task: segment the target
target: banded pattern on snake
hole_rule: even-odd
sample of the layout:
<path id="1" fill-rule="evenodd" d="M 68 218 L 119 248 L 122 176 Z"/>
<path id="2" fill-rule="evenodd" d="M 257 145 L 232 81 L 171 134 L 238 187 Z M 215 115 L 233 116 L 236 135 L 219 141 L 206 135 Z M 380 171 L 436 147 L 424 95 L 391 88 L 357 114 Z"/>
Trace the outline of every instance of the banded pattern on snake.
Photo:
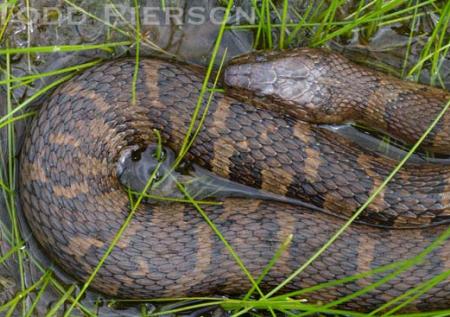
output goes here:
<path id="1" fill-rule="evenodd" d="M 144 148 L 153 141 L 153 129 L 159 129 L 166 146 L 178 151 L 188 127 L 202 83 L 202 70 L 193 67 L 157 59 L 141 59 L 137 84 L 137 105 L 131 105 L 131 83 L 135 60 L 121 59 L 96 66 L 62 85 L 50 98 L 33 121 L 21 153 L 20 174 L 20 197 L 26 217 L 35 236 L 54 261 L 80 280 L 85 280 L 96 265 L 129 212 L 128 198 L 116 175 L 116 164 L 122 153 L 136 144 Z M 223 177 L 268 191 L 307 201 L 341 216 L 350 216 L 394 168 L 396 161 L 365 150 L 310 121 L 320 121 L 321 109 L 331 101 L 338 100 L 338 105 L 379 98 L 383 107 L 368 121 L 380 123 L 392 134 L 399 130 L 388 119 L 395 118 L 397 106 L 391 111 L 374 87 L 395 89 L 397 98 L 390 105 L 405 103 L 405 109 L 435 105 L 432 109 L 442 108 L 449 93 L 400 81 L 355 65 L 339 56 L 330 57 L 327 51 L 304 49 L 278 56 L 247 57 L 231 65 L 226 74 L 226 82 L 238 86 L 240 96 L 249 96 L 248 89 L 256 90 L 254 106 L 220 93 L 215 94 L 203 127 L 186 158 Z M 169 297 L 217 294 L 240 294 L 251 285 L 229 253 L 191 205 L 173 203 L 160 205 L 142 204 L 123 236 L 94 279 L 92 288 L 112 296 L 135 298 Z M 355 223 L 317 260 L 283 290 L 295 290 L 359 273 L 416 255 L 445 231 L 450 215 L 450 166 L 435 164 L 409 164 L 397 174 L 360 220 L 393 227 L 383 229 Z M 294 238 L 288 249 L 260 285 L 265 290 L 273 288 L 303 263 L 344 224 L 341 219 L 315 211 L 280 203 L 248 199 L 226 198 L 221 206 L 204 206 L 205 211 L 237 252 L 253 276 L 258 276 L 270 260 L 278 246 L 292 233 Z M 374 290 L 342 305 L 347 308 L 368 311 L 422 282 L 450 269 L 450 244 L 446 242 L 430 254 L 424 261 Z M 450 284 L 447 279 L 421 297 L 410 310 L 427 310 L 447 307 L 450 300 Z M 306 295 L 310 301 L 329 301 L 352 293 L 379 278 L 382 274 Z M 304 82 L 285 91 L 286 102 L 254 84 L 258 75 L 278 83 L 299 80 Z M 426 146 L 436 149 L 446 148 L 448 114 Z M 365 91 L 342 90 L 338 78 L 364 83 Z M 419 123 L 428 124 L 422 108 L 413 129 L 420 133 L 423 128 Z M 295 88 L 313 93 L 312 97 L 296 95 Z M 320 84 L 330 85 L 323 88 L 328 94 L 322 105 Z M 309 112 L 310 105 L 318 105 L 320 110 Z M 368 107 L 374 107 L 372 102 L 361 102 Z M 305 117 L 304 113 L 314 113 L 313 118 Z M 408 229 L 395 229 L 402 226 L 417 227 Z M 327 110 L 333 122 L 332 108 Z M 388 114 L 378 121 L 380 113 Z M 340 94 L 350 97 L 335 99 Z M 260 108 L 264 100 L 267 109 Z"/>

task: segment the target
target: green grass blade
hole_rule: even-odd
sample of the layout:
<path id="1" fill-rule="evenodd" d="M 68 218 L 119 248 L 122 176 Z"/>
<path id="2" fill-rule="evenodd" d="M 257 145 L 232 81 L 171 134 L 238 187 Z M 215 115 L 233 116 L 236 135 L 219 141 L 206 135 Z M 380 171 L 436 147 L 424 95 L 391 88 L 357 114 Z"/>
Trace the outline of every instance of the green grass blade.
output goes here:
<path id="1" fill-rule="evenodd" d="M 79 71 L 83 69 L 91 67 L 99 63 L 102 60 L 95 60 L 90 62 L 82 64 L 72 66 L 51 71 L 37 74 L 30 75 L 21 77 L 17 77 L 11 78 L 10 82 L 12 83 L 17 82 L 24 83 L 28 83 L 37 80 L 41 79 L 44 77 L 52 76 L 62 74 L 68 72 L 75 71 Z M 0 85 L 6 85 L 8 80 L 9 79 L 4 79 L 6 80 L 0 80 Z"/>
<path id="2" fill-rule="evenodd" d="M 0 118 L 0 124 L 4 124 L 7 120 L 12 118 L 16 113 L 21 111 L 25 109 L 28 105 L 39 97 L 56 87 L 60 84 L 66 81 L 74 76 L 73 74 L 68 74 L 70 75 L 65 76 L 60 79 L 59 79 L 44 87 L 35 93 L 30 97 L 10 111 L 7 114 Z"/>
<path id="3" fill-rule="evenodd" d="M 57 311 L 62 307 L 74 291 L 75 289 L 75 285 L 73 285 L 69 287 L 69 288 L 65 293 L 52 307 L 46 314 L 45 317 L 53 317 L 57 315 Z"/>
<path id="4" fill-rule="evenodd" d="M 129 33 L 121 29 L 105 20 L 101 19 L 95 15 L 87 11 L 73 2 L 69 0 L 64 0 L 64 2 L 68 4 L 74 8 L 81 13 L 99 22 L 100 22 L 119 33 L 128 37 Z"/>
<path id="5" fill-rule="evenodd" d="M 14 48 L 0 49 L 0 55 L 13 54 L 36 53 L 49 53 L 64 52 L 79 51 L 99 49 L 105 50 L 109 52 L 112 52 L 111 48 L 122 46 L 128 46 L 133 43 L 127 41 L 123 41 L 121 42 L 115 42 L 99 44 L 91 44 L 69 45 L 64 45 L 44 46 L 24 48 Z"/>
<path id="6" fill-rule="evenodd" d="M 286 251 L 292 241 L 293 237 L 292 233 L 286 239 L 280 246 L 275 253 L 275 254 L 272 258 L 268 264 L 264 269 L 256 281 L 256 285 L 260 285 L 260 284 L 264 278 L 270 271 L 284 252 Z M 255 290 L 255 289 L 254 285 L 247 293 L 244 297 L 243 299 L 244 301 L 249 299 L 253 294 Z"/>
<path id="7" fill-rule="evenodd" d="M 28 310 L 27 315 L 26 313 L 25 317 L 31 317 L 39 302 L 45 291 L 47 291 L 47 288 L 49 284 L 52 279 L 52 273 L 50 270 L 47 276 L 45 276 L 45 278 L 43 280 L 42 286 L 40 286 L 39 290 L 31 305 Z"/>
<path id="8" fill-rule="evenodd" d="M 7 13 L 5 21 L 3 21 L 3 25 L 0 28 L 0 42 L 1 42 L 8 26 L 10 21 L 11 21 L 13 15 L 14 9 L 15 8 L 18 1 L 16 0 L 11 0 L 13 1 L 7 0 L 5 3 L 1 4 L 0 5 L 3 6 L 7 6 L 7 10 L 8 14 Z"/>
<path id="9" fill-rule="evenodd" d="M 193 113 L 192 118 L 182 145 L 178 156 L 176 160 L 176 165 L 180 163 L 184 156 L 183 153 L 187 153 L 190 140 L 193 131 L 199 115 L 200 110 L 202 106 L 205 94 L 208 90 L 209 81 L 213 70 L 215 60 L 221 44 L 223 35 L 225 30 L 226 21 L 227 21 L 232 7 L 235 1 L 231 0 L 228 3 L 223 19 L 221 27 L 219 30 L 217 37 L 211 56 L 211 60 L 208 66 L 202 86 L 201 90 L 198 97 L 196 106 Z"/>
<path id="10" fill-rule="evenodd" d="M 438 275 L 427 281 L 426 281 L 407 291 L 403 294 L 381 306 L 369 315 L 374 315 L 385 310 L 389 307 L 401 302 L 400 304 L 384 314 L 384 316 L 390 316 L 395 313 L 402 308 L 410 304 L 435 286 L 450 277 L 450 269 Z"/>
<path id="11" fill-rule="evenodd" d="M 283 7 L 281 21 L 282 22 L 281 25 L 280 34 L 279 47 L 280 49 L 284 49 L 286 46 L 285 39 L 287 32 L 288 31 L 286 27 L 287 21 L 287 17 L 289 5 L 289 1 L 288 0 L 284 0 L 283 3 Z"/>
<path id="12" fill-rule="evenodd" d="M 140 10 L 138 2 L 138 0 L 134 0 L 134 4 L 135 20 L 136 24 L 135 41 L 135 46 L 136 50 L 135 55 L 135 67 L 132 80 L 132 100 L 131 102 L 134 106 L 136 103 L 136 88 L 138 77 L 140 61 L 140 53 L 141 31 L 140 14 Z"/>

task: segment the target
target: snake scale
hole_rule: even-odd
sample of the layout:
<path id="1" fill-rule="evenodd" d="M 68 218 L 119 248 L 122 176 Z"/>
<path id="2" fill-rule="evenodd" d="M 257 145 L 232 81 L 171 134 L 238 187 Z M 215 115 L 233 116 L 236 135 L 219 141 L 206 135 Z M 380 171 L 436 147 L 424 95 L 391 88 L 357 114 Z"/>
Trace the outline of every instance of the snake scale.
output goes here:
<path id="1" fill-rule="evenodd" d="M 297 49 L 285 53 L 250 55 L 230 64 L 225 74 L 225 83 L 234 86 L 229 93 L 247 100 L 251 95 L 254 105 L 219 92 L 214 94 L 203 126 L 186 157 L 222 177 L 271 192 L 303 200 L 326 209 L 338 216 L 348 217 L 363 203 L 396 165 L 395 161 L 364 149 L 320 126 L 321 122 L 365 122 L 408 142 L 422 132 L 449 98 L 449 93 L 437 89 L 402 81 L 352 63 L 339 55 L 318 49 Z M 116 176 L 116 164 L 123 152 L 136 144 L 143 148 L 154 141 L 153 129 L 158 129 L 166 146 L 178 152 L 188 128 L 202 84 L 203 69 L 159 59 L 144 59 L 140 61 L 136 90 L 137 104 L 132 104 L 131 84 L 135 65 L 134 59 L 119 59 L 93 67 L 60 86 L 43 106 L 33 121 L 21 152 L 20 171 L 20 195 L 25 215 L 34 235 L 53 260 L 82 282 L 88 277 L 129 213 L 128 197 Z M 91 286 L 102 293 L 123 298 L 143 298 L 193 296 L 216 294 L 239 295 L 252 286 L 223 244 L 191 205 L 178 203 L 141 205 L 121 239 L 96 276 Z M 352 224 L 330 248 L 284 288 L 283 292 L 301 289 L 360 273 L 416 255 L 444 232 L 450 216 L 450 167 L 445 164 L 406 164 L 358 220 L 367 224 Z M 225 198 L 222 205 L 204 205 L 203 209 L 230 243 L 252 275 L 257 277 L 289 235 L 294 235 L 291 243 L 261 284 L 261 288 L 266 291 L 276 286 L 300 266 L 344 224 L 342 219 L 305 208 L 276 202 L 239 198 Z M 433 251 L 421 262 L 371 291 L 344 303 L 340 307 L 363 311 L 371 310 L 422 282 L 450 269 L 450 245 L 447 241 Z M 328 302 L 353 293 L 389 273 L 385 272 L 303 295 L 311 302 Z M 450 281 L 446 279 L 408 306 L 407 311 L 450 308 Z M 446 115 L 423 146 L 438 151 L 447 149 L 450 115 Z M 403 128 L 401 122 L 413 123 L 413 127 Z M 383 224 L 388 228 L 379 228 L 366 223 Z"/>

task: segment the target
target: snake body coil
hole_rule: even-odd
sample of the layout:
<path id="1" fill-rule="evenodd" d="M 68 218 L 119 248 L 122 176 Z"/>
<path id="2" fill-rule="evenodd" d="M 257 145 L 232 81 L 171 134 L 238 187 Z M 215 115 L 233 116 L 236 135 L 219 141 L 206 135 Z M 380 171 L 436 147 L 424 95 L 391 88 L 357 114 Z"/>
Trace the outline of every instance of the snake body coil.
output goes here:
<path id="1" fill-rule="evenodd" d="M 145 59 L 140 62 L 137 85 L 137 104 L 131 105 L 131 84 L 135 60 L 125 59 L 105 63 L 87 71 L 61 86 L 43 107 L 33 122 L 21 154 L 20 191 L 24 212 L 36 238 L 55 261 L 80 280 L 85 280 L 97 264 L 130 211 L 128 197 L 115 175 L 117 161 L 123 152 L 135 145 L 144 147 L 152 141 L 153 129 L 159 129 L 166 145 L 178 152 L 187 131 L 202 83 L 202 72 L 191 67 L 155 59 Z M 396 165 L 394 161 L 364 150 L 320 127 L 303 121 L 279 109 L 263 110 L 216 92 L 204 124 L 187 157 L 223 177 L 279 194 L 302 199 L 341 215 L 348 216 L 360 206 Z M 216 294 L 240 294 L 252 286 L 225 247 L 191 205 L 190 204 L 141 205 L 121 239 L 94 279 L 92 287 L 108 295 L 131 298 L 171 297 Z M 399 172 L 361 218 L 366 222 L 382 223 L 392 227 L 404 225 L 422 227 L 413 229 L 384 229 L 354 224 L 321 256 L 287 285 L 284 291 L 295 290 L 360 273 L 417 255 L 446 231 L 446 225 L 426 226 L 447 221 L 450 214 L 450 166 L 424 164 L 407 166 Z M 255 200 L 230 198 L 223 200 L 223 205 L 204 205 L 203 209 L 230 243 L 252 275 L 256 278 L 272 258 L 277 248 L 292 234 L 294 239 L 261 284 L 264 291 L 275 287 L 300 266 L 342 226 L 343 221 L 332 216 L 285 204 Z M 372 291 L 341 305 L 355 310 L 370 310 L 424 281 L 450 269 L 450 244 L 446 240 L 421 262 Z M 389 274 L 385 272 L 303 295 L 311 301 L 331 301 L 350 294 Z M 409 309 L 429 310 L 450 307 L 450 284 L 447 278 L 417 300 Z M 299 50 L 297 56 L 324 55 L 323 51 Z M 395 89 L 402 89 L 402 82 L 395 81 Z M 341 59 L 341 66 L 353 65 Z M 354 78 L 366 78 L 355 71 Z"/>

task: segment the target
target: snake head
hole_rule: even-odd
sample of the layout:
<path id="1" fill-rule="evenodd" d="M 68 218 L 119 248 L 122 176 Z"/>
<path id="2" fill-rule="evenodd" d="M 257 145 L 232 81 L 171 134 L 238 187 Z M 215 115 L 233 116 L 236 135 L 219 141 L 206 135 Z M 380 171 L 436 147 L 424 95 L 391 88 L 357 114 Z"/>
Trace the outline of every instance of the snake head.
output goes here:
<path id="1" fill-rule="evenodd" d="M 241 56 L 231 61 L 225 70 L 224 83 L 227 88 L 227 93 L 245 102 L 250 102 L 266 108 L 291 115 L 298 119 L 314 123 L 339 123 L 344 120 L 340 116 L 339 107 L 334 107 L 333 98 L 333 93 L 341 83 L 338 76 L 330 76 L 330 66 L 336 62 L 337 55 L 325 50 L 304 48 L 294 50 L 285 51 L 257 52 Z"/>
<path id="2" fill-rule="evenodd" d="M 142 192 L 145 188 L 149 179 L 154 175 L 153 182 L 151 188 L 151 193 L 160 196 L 167 196 L 178 192 L 175 182 L 169 174 L 171 171 L 171 167 L 175 160 L 175 154 L 171 149 L 167 148 L 161 149 L 157 144 L 150 144 L 144 150 L 137 146 L 133 146 L 123 151 L 117 166 L 116 174 L 120 182 L 126 187 L 136 192 Z"/>

